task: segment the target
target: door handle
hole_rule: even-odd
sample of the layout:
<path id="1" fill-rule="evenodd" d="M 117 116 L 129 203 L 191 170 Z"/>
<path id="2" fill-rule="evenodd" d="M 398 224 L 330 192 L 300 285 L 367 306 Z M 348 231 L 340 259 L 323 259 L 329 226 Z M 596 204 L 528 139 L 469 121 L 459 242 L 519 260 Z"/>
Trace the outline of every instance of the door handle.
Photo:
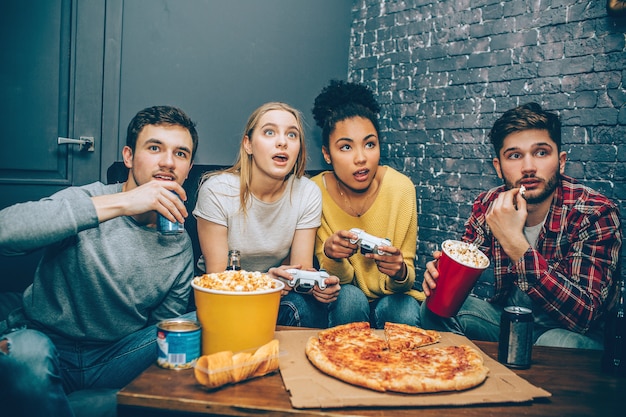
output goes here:
<path id="1" fill-rule="evenodd" d="M 80 139 L 72 139 L 70 138 L 58 137 L 57 145 L 70 144 L 75 144 L 80 145 L 80 151 L 94 152 L 95 148 L 93 147 L 95 142 L 93 137 L 80 136 Z"/>

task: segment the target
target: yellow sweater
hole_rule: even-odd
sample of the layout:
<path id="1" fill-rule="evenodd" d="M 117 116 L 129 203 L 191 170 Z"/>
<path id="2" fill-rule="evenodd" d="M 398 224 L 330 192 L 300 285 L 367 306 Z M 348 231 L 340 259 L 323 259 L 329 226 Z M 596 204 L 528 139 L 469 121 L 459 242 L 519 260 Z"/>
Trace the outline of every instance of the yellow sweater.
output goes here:
<path id="1" fill-rule="evenodd" d="M 322 221 L 316 237 L 315 252 L 321 268 L 338 277 L 341 284 L 353 284 L 360 288 L 370 300 L 396 293 L 407 293 L 422 302 L 425 298 L 423 292 L 412 289 L 415 279 L 414 264 L 417 240 L 417 205 L 414 185 L 409 178 L 388 166 L 377 196 L 370 209 L 359 218 L 347 213 L 336 204 L 325 187 L 323 175 L 332 176 L 332 171 L 327 171 L 311 178 L 322 190 Z M 374 261 L 365 257 L 359 252 L 349 258 L 337 260 L 327 258 L 323 251 L 324 242 L 334 233 L 339 230 L 348 230 L 352 228 L 359 228 L 372 235 L 390 239 L 393 246 L 401 249 L 408 272 L 408 278 L 402 282 L 397 282 L 378 270 Z"/>

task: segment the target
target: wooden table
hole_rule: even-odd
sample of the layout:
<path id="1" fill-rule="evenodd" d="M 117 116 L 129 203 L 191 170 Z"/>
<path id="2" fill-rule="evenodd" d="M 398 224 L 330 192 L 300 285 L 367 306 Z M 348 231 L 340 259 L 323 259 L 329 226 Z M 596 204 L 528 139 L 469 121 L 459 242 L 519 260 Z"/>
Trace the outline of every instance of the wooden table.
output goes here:
<path id="1" fill-rule="evenodd" d="M 203 391 L 195 382 L 192 370 L 175 371 L 163 369 L 153 365 L 118 394 L 119 416 L 191 416 L 201 414 L 225 416 L 294 415 L 298 417 L 311 416 L 376 416 L 391 415 L 395 417 L 414 416 L 424 417 L 435 416 L 439 417 L 451 415 L 458 416 L 556 416 L 560 417 L 583 416 L 623 416 L 626 409 L 626 378 L 611 377 L 600 372 L 600 352 L 596 351 L 539 347 L 533 347 L 533 366 L 527 370 L 516 370 L 515 373 L 531 383 L 552 393 L 552 397 L 539 399 L 529 403 L 467 406 L 459 407 L 367 408 L 321 409 L 293 409 L 279 373 L 226 387 L 214 392 Z M 497 343 L 477 341 L 476 345 L 491 357 L 497 358 Z"/>

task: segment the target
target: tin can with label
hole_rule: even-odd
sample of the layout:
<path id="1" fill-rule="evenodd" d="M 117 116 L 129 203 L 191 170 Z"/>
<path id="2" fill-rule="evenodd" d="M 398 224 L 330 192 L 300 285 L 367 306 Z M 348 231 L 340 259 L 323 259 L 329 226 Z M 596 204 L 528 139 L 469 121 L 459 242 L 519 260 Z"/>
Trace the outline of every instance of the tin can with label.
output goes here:
<path id="1" fill-rule="evenodd" d="M 199 322 L 188 319 L 170 319 L 162 321 L 157 324 L 157 337 L 158 355 L 157 362 L 159 366 L 169 369 L 185 369 L 192 368 L 197 360 L 200 356 L 201 348 L 201 326 Z"/>
<path id="2" fill-rule="evenodd" d="M 531 362 L 533 339 L 533 317 L 532 310 L 524 307 L 513 306 L 509 306 L 504 308 L 501 318 L 498 353 L 498 361 L 510 368 L 521 369 L 526 369 L 531 366 Z"/>
<path id="3" fill-rule="evenodd" d="M 179 222 L 173 222 L 168 219 L 164 216 L 158 212 L 157 217 L 157 229 L 161 234 L 168 235 L 183 233 L 184 231 L 184 224 Z M 176 192 L 171 191 L 176 195 Z"/>
<path id="4" fill-rule="evenodd" d="M 162 234 L 167 235 L 183 233 L 184 229 L 184 224 L 177 222 L 172 222 L 162 215 L 158 214 L 157 226 L 157 230 Z"/>

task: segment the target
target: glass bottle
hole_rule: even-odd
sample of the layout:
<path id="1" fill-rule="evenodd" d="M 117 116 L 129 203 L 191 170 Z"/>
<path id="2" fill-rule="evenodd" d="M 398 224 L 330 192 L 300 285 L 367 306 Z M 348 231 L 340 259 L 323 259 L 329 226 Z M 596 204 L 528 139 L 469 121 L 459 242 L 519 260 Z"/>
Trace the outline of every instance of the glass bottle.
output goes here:
<path id="1" fill-rule="evenodd" d="M 604 351 L 602 357 L 602 370 L 606 373 L 616 376 L 626 376 L 626 331 L 625 302 L 626 293 L 624 280 L 620 279 L 616 284 L 618 289 L 617 300 L 615 306 L 610 310 L 605 322 L 604 345 Z"/>
<path id="2" fill-rule="evenodd" d="M 240 251 L 238 250 L 229 250 L 228 257 L 228 262 L 226 270 L 241 270 L 240 261 Z"/>

